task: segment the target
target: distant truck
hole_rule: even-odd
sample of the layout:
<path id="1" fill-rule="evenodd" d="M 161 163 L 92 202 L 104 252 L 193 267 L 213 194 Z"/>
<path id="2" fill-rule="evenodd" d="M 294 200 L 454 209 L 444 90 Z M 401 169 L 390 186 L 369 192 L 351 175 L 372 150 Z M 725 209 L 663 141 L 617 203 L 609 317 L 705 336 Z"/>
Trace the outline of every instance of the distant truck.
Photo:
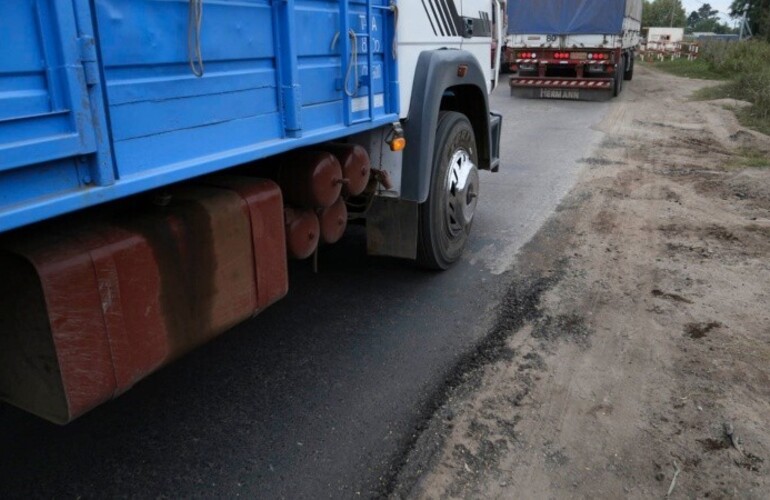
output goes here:
<path id="1" fill-rule="evenodd" d="M 519 97 L 582 100 L 606 100 L 621 93 L 624 80 L 631 80 L 633 76 L 635 51 L 639 45 L 642 13 L 642 0 L 509 0 L 508 5 L 508 35 L 506 44 L 512 71 L 518 71 L 510 80 L 511 94 Z"/>

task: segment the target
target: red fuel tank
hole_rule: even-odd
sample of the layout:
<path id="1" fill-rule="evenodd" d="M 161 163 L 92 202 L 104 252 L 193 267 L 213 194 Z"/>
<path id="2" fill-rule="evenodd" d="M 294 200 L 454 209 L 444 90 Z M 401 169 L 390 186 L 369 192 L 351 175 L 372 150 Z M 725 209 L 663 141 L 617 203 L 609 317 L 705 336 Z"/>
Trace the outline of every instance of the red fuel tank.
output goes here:
<path id="1" fill-rule="evenodd" d="M 233 175 L 218 174 L 202 179 L 205 184 L 231 190 L 239 194 L 245 203 L 244 207 L 250 220 L 257 296 L 257 308 L 262 310 L 286 295 L 288 291 L 288 277 L 286 253 L 286 236 L 285 232 L 282 195 L 279 186 L 271 180 L 250 178 Z"/>
<path id="2" fill-rule="evenodd" d="M 320 226 L 321 241 L 326 244 L 331 244 L 335 243 L 341 239 L 347 227 L 347 218 L 348 214 L 346 205 L 343 199 L 339 198 L 332 206 L 325 209 L 320 209 L 318 213 Z"/>
<path id="3" fill-rule="evenodd" d="M 343 196 L 356 196 L 362 193 L 365 189 L 369 181 L 371 173 L 371 167 L 370 158 L 366 150 L 362 146 L 353 144 L 331 143 L 324 146 L 324 148 L 333 154 L 338 160 L 342 169 L 342 174 L 346 182 L 343 186 L 342 191 Z"/>
<path id="4" fill-rule="evenodd" d="M 286 200 L 289 204 L 307 209 L 329 207 L 339 198 L 344 181 L 341 167 L 336 157 L 330 153 L 321 151 L 302 151 L 283 155 L 279 161 L 281 165 L 277 178 Z"/>
<path id="5" fill-rule="evenodd" d="M 224 187 L 186 186 L 170 189 L 161 207 L 141 202 L 114 217 L 99 217 L 97 212 L 17 233 L 3 241 L 0 259 L 0 396 L 14 404 L 57 423 L 66 423 L 99 404 L 118 395 L 155 369 L 251 316 L 286 292 L 287 277 L 280 189 L 273 182 L 220 179 L 214 182 Z"/>
<path id="6" fill-rule="evenodd" d="M 318 246 L 320 235 L 320 229 L 319 220 L 316 214 L 311 210 L 302 210 L 289 207 L 286 207 L 285 212 L 286 236 L 286 244 L 289 257 L 300 260 L 308 258 L 314 253 Z"/>

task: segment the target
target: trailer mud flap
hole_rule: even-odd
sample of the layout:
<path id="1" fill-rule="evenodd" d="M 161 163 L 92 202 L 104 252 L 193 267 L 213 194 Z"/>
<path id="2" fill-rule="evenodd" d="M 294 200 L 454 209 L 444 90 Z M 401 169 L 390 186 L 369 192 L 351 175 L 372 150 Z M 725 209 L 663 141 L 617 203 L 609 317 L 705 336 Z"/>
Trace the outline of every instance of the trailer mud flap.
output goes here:
<path id="1" fill-rule="evenodd" d="M 54 422 L 65 423 L 120 394 L 154 370 L 253 315 L 286 294 L 288 286 L 282 199 L 278 186 L 271 181 L 224 177 L 209 179 L 208 186 L 188 186 L 170 189 L 160 203 L 132 205 L 130 211 L 93 222 L 98 215 L 35 228 L 4 241 L 0 258 L 0 398 Z"/>
<path id="2" fill-rule="evenodd" d="M 613 97 L 614 82 L 612 78 L 562 78 L 517 76 L 510 79 L 511 95 L 517 97 L 526 98 L 594 101 L 606 101 Z"/>
<path id="3" fill-rule="evenodd" d="M 566 89 L 542 87 L 511 87 L 511 95 L 518 98 L 539 99 L 552 99 L 582 101 L 606 101 L 612 99 L 613 96 L 612 89 L 588 89 L 570 88 Z"/>

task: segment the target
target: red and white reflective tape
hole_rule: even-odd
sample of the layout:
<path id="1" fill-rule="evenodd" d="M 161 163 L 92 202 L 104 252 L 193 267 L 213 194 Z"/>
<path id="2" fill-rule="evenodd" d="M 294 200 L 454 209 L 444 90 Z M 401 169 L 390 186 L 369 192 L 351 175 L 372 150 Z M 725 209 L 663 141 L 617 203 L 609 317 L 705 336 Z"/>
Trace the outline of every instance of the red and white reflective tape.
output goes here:
<path id="1" fill-rule="evenodd" d="M 518 63 L 534 63 L 539 62 L 535 59 L 516 59 L 515 62 Z"/>

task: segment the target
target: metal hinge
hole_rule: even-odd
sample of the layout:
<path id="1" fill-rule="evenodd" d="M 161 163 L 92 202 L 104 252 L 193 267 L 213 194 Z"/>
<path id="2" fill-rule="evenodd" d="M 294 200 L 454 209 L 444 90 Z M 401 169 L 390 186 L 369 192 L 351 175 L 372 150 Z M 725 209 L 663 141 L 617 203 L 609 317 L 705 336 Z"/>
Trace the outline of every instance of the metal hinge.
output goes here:
<path id="1" fill-rule="evenodd" d="M 90 86 L 98 85 L 100 80 L 99 70 L 97 62 L 97 53 L 95 45 L 95 39 L 90 36 L 83 36 L 77 39 L 79 43 L 80 61 L 83 67 L 85 76 L 86 84 Z"/>
<path id="2" fill-rule="evenodd" d="M 297 84 L 283 86 L 282 91 L 283 117 L 285 131 L 289 137 L 302 137 L 301 110 L 301 86 Z"/>

